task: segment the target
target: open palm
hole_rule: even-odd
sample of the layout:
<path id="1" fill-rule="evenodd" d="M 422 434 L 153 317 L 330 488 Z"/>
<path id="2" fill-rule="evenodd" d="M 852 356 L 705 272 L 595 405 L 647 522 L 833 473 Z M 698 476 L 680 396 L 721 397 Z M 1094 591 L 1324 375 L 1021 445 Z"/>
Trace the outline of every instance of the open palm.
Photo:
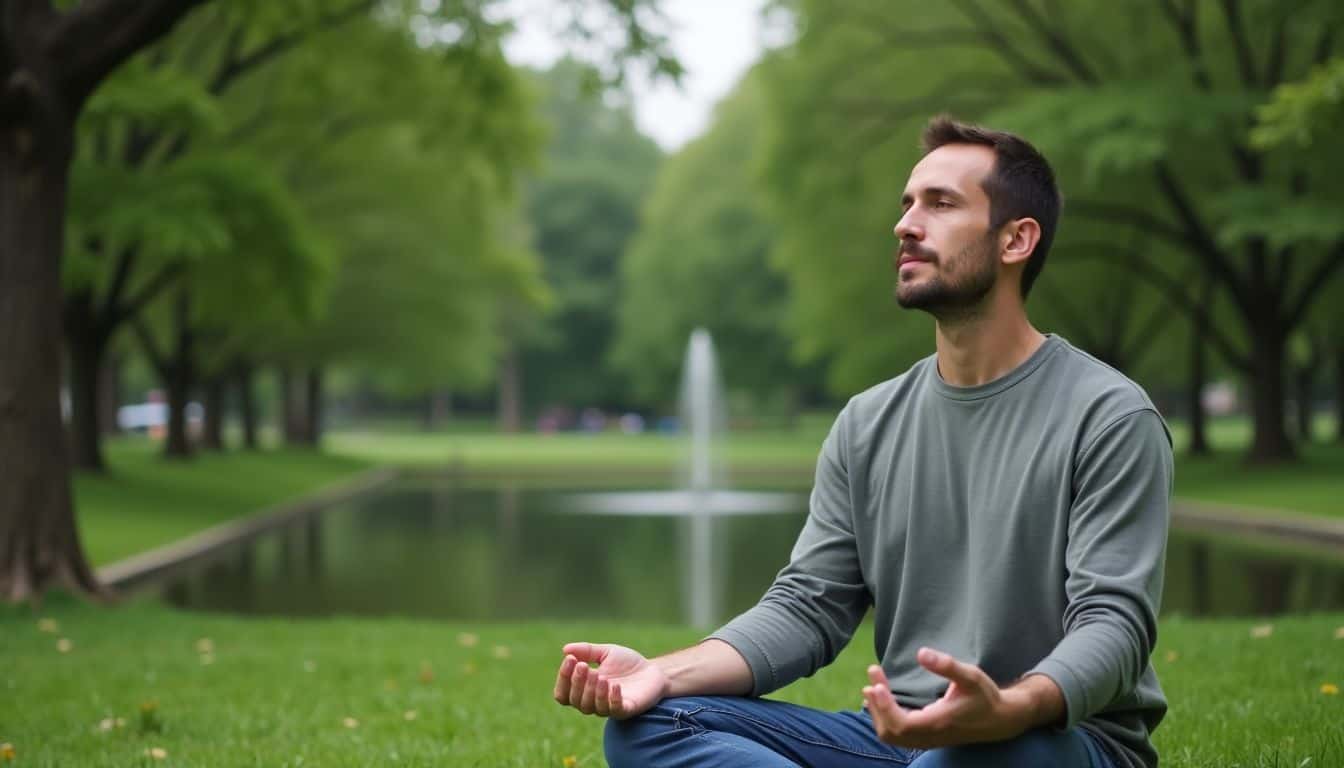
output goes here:
<path id="1" fill-rule="evenodd" d="M 636 716 L 649 709 L 666 695 L 669 682 L 663 670 L 638 652 L 623 646 L 611 644 L 571 643 L 563 647 L 565 657 L 557 676 L 554 697 L 558 703 L 574 707 L 584 713 L 620 719 Z M 595 670 L 589 664 L 598 664 Z"/>

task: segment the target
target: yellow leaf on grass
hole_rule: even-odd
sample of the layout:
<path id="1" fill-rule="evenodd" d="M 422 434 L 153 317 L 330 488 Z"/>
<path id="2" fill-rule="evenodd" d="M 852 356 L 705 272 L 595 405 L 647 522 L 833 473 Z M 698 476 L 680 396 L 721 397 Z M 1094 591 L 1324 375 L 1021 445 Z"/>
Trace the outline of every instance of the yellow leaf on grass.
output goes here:
<path id="1" fill-rule="evenodd" d="M 576 756 L 571 755 L 563 758 L 562 761 L 563 768 L 574 768 L 578 765 L 578 760 Z"/>
<path id="2" fill-rule="evenodd" d="M 1320 686 L 1320 693 L 1327 695 L 1337 695 L 1340 693 L 1340 689 L 1337 685 L 1330 683 L 1325 683 Z"/>

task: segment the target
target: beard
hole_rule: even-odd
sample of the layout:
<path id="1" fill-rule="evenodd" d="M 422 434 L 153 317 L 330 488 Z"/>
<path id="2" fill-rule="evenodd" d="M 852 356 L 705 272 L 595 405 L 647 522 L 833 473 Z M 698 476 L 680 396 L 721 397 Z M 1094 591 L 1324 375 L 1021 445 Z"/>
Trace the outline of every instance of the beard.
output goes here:
<path id="1" fill-rule="evenodd" d="M 901 253 L 910 253 L 927 260 L 937 268 L 937 273 L 920 283 L 901 279 L 899 275 L 895 291 L 897 302 L 902 308 L 925 310 L 941 321 L 974 314 L 997 280 L 997 270 L 993 254 L 996 242 L 993 234 L 989 235 L 966 246 L 954 257 L 946 262 L 935 252 L 912 242 L 902 244 Z M 959 277 L 952 279 L 946 276 L 950 273 Z"/>

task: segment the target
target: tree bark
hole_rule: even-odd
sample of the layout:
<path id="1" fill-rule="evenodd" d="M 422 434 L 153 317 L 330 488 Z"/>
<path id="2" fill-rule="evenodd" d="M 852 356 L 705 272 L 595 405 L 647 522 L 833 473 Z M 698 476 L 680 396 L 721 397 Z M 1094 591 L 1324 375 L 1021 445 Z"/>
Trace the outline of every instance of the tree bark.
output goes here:
<path id="1" fill-rule="evenodd" d="M 1314 362 L 1310 362 L 1297 368 L 1295 372 L 1295 394 L 1297 433 L 1300 441 L 1304 444 L 1310 443 L 1312 439 L 1312 399 L 1314 386 Z"/>
<path id="2" fill-rule="evenodd" d="M 69 481 L 69 457 L 60 404 L 62 331 L 61 260 L 68 173 L 73 143 L 74 115 L 51 88 L 51 61 L 37 60 L 34 68 L 19 68 L 23 63 L 0 60 L 0 209 L 0 469 L 0 599 L 18 601 L 35 597 L 52 585 L 93 593 L 100 591 L 78 539 Z M 19 29 L 0 28 L 0 46 L 34 47 L 37 30 L 10 19 Z M 6 4 L 5 15 L 21 13 Z"/>
<path id="3" fill-rule="evenodd" d="M 1207 358 L 1203 319 L 1196 319 L 1192 325 L 1190 355 L 1190 379 L 1188 385 L 1188 402 L 1190 443 L 1188 447 L 1189 454 L 1193 456 L 1209 456 L 1211 451 L 1207 436 L 1207 421 L 1202 398 L 1207 379 Z"/>
<path id="4" fill-rule="evenodd" d="M 1252 325 L 1252 340 L 1254 364 L 1249 375 L 1252 399 L 1253 439 L 1247 458 L 1251 463 L 1262 464 L 1279 463 L 1296 459 L 1294 447 L 1286 432 L 1284 370 L 1286 339 L 1284 334 L 1272 321 Z"/>
<path id="5" fill-rule="evenodd" d="M 217 452 L 225 451 L 223 433 L 225 402 L 225 378 L 222 374 L 210 378 L 205 382 L 204 389 L 204 425 L 202 445 L 206 450 Z"/>
<path id="6" fill-rule="evenodd" d="M 305 445 L 307 428 L 304 422 L 305 414 L 299 382 L 288 365 L 280 368 L 280 391 L 284 442 L 288 447 Z"/>
<path id="7" fill-rule="evenodd" d="M 187 418 L 186 411 L 195 382 L 194 357 L 194 336 L 191 326 L 190 308 L 191 304 L 189 289 L 183 287 L 178 294 L 174 310 L 174 356 L 166 362 L 164 381 L 168 399 L 168 431 L 164 451 L 165 458 L 183 460 L 193 458 L 193 448 L 187 430 Z"/>
<path id="8" fill-rule="evenodd" d="M 100 447 L 103 430 L 100 417 L 103 408 L 100 381 L 108 340 L 107 334 L 96 323 L 92 294 L 86 290 L 67 297 L 64 303 L 63 320 L 69 364 L 70 404 L 71 408 L 70 437 L 72 463 L 76 469 L 99 473 L 105 470 L 105 461 Z"/>
<path id="9" fill-rule="evenodd" d="M 323 409 L 323 373 L 320 366 L 314 366 L 307 371 L 304 378 L 304 420 L 303 443 L 311 447 L 319 447 L 322 435 Z"/>
<path id="10" fill-rule="evenodd" d="M 251 363 L 245 361 L 236 366 L 236 378 L 237 398 L 243 430 L 243 445 L 246 450 L 257 450 L 259 446 L 257 431 L 257 419 L 256 406 L 252 382 L 253 370 Z"/>
<path id="11" fill-rule="evenodd" d="M 114 435 L 120 432 L 117 420 L 117 412 L 122 400 L 122 392 L 121 371 L 122 361 L 118 355 L 105 352 L 103 356 L 103 363 L 99 370 L 98 385 L 98 426 L 100 433 L 104 436 Z"/>
<path id="12" fill-rule="evenodd" d="M 498 377 L 498 426 L 501 431 L 510 434 L 519 432 L 521 427 L 521 405 L 520 401 L 521 381 L 521 365 L 516 345 L 508 340 L 500 362 Z"/>

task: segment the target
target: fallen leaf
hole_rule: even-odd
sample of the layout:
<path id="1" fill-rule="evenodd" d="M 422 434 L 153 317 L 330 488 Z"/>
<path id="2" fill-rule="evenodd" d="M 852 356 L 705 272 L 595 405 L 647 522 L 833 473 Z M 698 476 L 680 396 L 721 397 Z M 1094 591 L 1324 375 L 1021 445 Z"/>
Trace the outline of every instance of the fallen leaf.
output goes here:
<path id="1" fill-rule="evenodd" d="M 1337 695 L 1340 693 L 1340 689 L 1337 685 L 1330 683 L 1325 683 L 1320 686 L 1320 693 L 1327 695 Z"/>
<path id="2" fill-rule="evenodd" d="M 160 747 L 153 747 L 145 750 L 145 754 L 155 760 L 162 760 L 167 758 L 167 754 L 166 750 Z"/>
<path id="3" fill-rule="evenodd" d="M 1175 662 L 1179 657 L 1178 652 L 1174 650 L 1166 651 L 1165 659 L 1168 663 Z"/>
<path id="4" fill-rule="evenodd" d="M 68 653 L 73 649 L 73 642 L 67 638 L 60 638 L 57 642 L 56 646 L 58 651 L 63 654 Z"/>
<path id="5" fill-rule="evenodd" d="M 213 653 L 214 647 L 212 640 L 209 638 L 201 638 L 197 640 L 195 647 L 198 653 L 205 654 Z"/>
<path id="6" fill-rule="evenodd" d="M 562 761 L 563 768 L 575 768 L 578 764 L 578 760 L 576 756 L 571 755 L 563 758 Z"/>
<path id="7" fill-rule="evenodd" d="M 458 643 L 464 647 L 475 647 L 479 641 L 478 635 L 471 633 L 460 633 L 458 636 Z"/>
<path id="8" fill-rule="evenodd" d="M 0 743 L 0 760 L 8 762 L 16 759 L 16 752 L 14 747 L 11 743 L 5 742 L 7 743 Z"/>
<path id="9" fill-rule="evenodd" d="M 1334 633 L 1334 638 L 1337 639 L 1344 640 L 1344 625 L 1336 629 Z"/>
<path id="10" fill-rule="evenodd" d="M 56 620 L 49 618 L 42 618 L 37 623 L 38 630 L 45 633 L 54 634 L 59 631 L 59 626 Z"/>
<path id="11" fill-rule="evenodd" d="M 345 717 L 342 722 L 344 726 L 349 729 L 353 729 L 359 727 L 359 721 L 352 717 Z"/>
<path id="12" fill-rule="evenodd" d="M 511 651 L 507 646 L 499 645 L 495 645 L 492 651 L 494 658 L 502 660 L 511 658 Z"/>
<path id="13" fill-rule="evenodd" d="M 405 720 L 410 721 L 415 721 L 418 717 L 418 712 L 415 710 L 407 710 L 403 716 Z"/>
<path id="14" fill-rule="evenodd" d="M 1250 629 L 1250 637 L 1257 639 L 1262 639 L 1271 636 L 1273 632 L 1273 626 L 1269 624 L 1262 625 L 1258 625 Z"/>

